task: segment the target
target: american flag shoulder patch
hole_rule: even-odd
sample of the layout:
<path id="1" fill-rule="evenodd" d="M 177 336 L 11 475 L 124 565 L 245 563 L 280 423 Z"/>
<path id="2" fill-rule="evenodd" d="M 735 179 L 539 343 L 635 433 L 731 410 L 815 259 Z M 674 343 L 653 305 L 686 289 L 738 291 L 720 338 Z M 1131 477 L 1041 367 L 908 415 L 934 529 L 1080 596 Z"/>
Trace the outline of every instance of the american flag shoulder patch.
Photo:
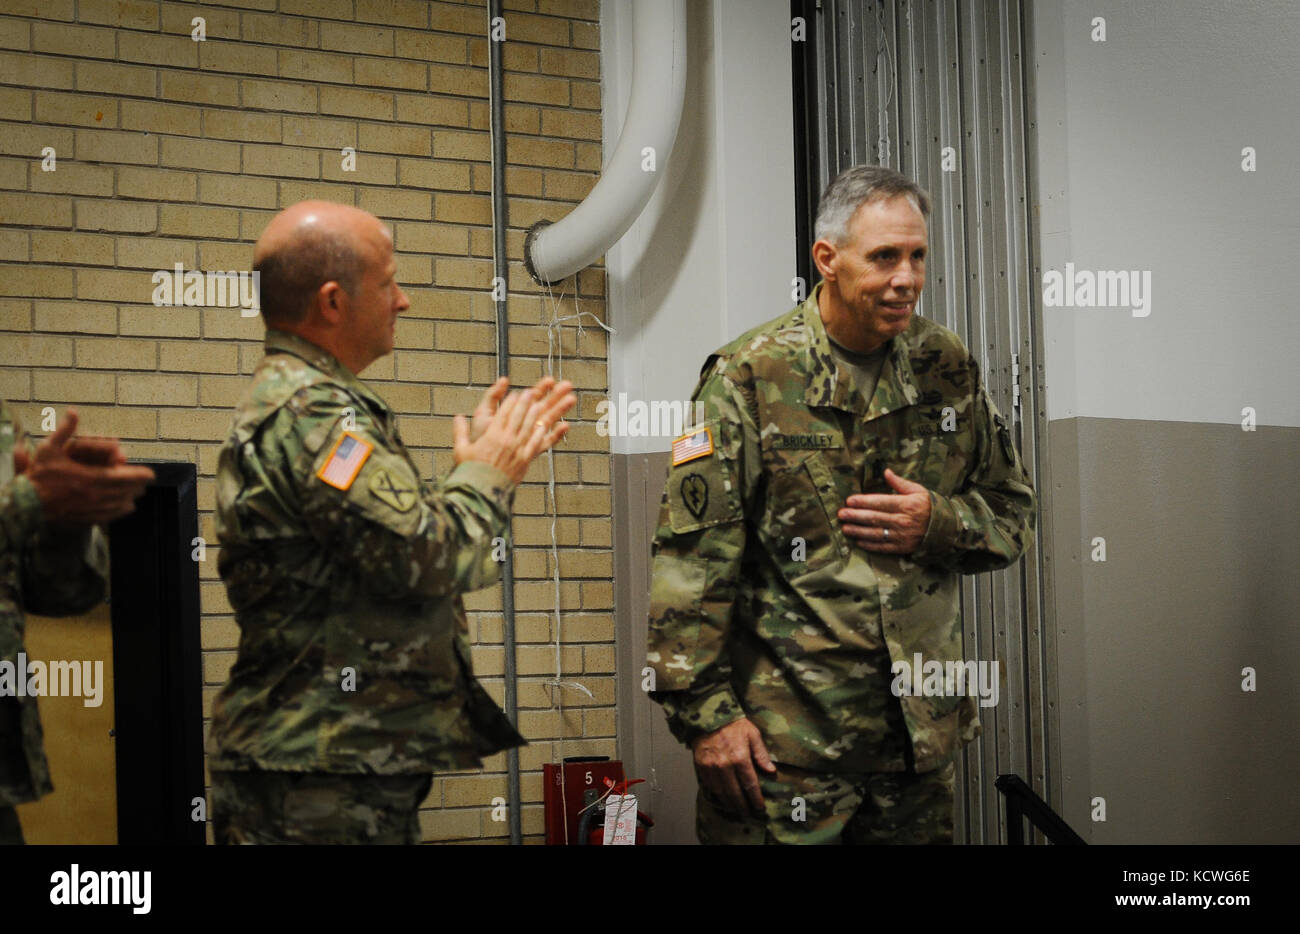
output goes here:
<path id="1" fill-rule="evenodd" d="M 672 445 L 672 467 L 712 454 L 714 450 L 711 432 L 708 427 L 702 427 L 686 434 L 675 440 Z"/>
<path id="2" fill-rule="evenodd" d="M 348 490 L 352 485 L 358 473 L 373 449 L 372 445 L 361 438 L 349 432 L 344 432 L 334 447 L 330 455 L 318 471 L 317 476 L 324 482 L 340 490 Z"/>

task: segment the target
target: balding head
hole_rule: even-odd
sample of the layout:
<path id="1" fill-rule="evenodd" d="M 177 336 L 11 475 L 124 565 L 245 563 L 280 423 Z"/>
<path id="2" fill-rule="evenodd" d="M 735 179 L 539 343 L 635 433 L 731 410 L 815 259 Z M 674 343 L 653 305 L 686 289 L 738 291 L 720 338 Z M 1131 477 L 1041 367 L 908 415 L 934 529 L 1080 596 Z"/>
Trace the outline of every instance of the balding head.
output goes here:
<path id="1" fill-rule="evenodd" d="M 305 201 L 289 207 L 273 218 L 255 245 L 253 269 L 259 273 L 260 304 L 266 325 L 280 328 L 301 323 L 306 319 L 323 285 L 336 281 L 348 294 L 354 294 L 367 262 L 376 237 L 386 238 L 387 234 L 379 220 L 371 214 L 353 207 L 322 201 Z"/>
<path id="2" fill-rule="evenodd" d="M 255 246 L 254 267 L 259 274 L 262 313 L 268 328 L 291 332 L 326 350 L 353 373 L 359 373 L 370 363 L 393 350 L 397 317 L 410 303 L 396 281 L 397 265 L 390 231 L 372 214 L 347 206 L 317 200 L 295 204 L 272 219 Z"/>

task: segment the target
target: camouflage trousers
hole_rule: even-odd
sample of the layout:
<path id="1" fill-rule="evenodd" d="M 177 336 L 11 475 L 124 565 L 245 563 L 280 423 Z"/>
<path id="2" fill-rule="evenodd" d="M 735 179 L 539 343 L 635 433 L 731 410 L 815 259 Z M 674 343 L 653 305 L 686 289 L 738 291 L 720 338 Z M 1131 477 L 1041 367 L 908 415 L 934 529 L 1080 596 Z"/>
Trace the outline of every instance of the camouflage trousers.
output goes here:
<path id="1" fill-rule="evenodd" d="M 20 824 L 15 808 L 11 806 L 0 806 L 0 846 L 15 845 L 24 845 L 24 840 Z"/>
<path id="2" fill-rule="evenodd" d="M 21 712 L 17 699 L 5 697 L 0 699 L 0 800 L 23 802 L 33 800 L 36 796 L 32 794 L 32 784 L 24 750 L 21 728 Z M 0 805 L 0 845 L 19 845 L 25 843 L 15 807 Z"/>
<path id="3" fill-rule="evenodd" d="M 697 834 L 702 844 L 952 844 L 955 764 L 951 761 L 938 769 L 924 773 L 902 772 L 840 775 L 811 771 L 778 763 L 775 774 L 758 770 L 765 807 L 764 817 L 733 814 L 701 784 L 697 800 Z"/>
<path id="4" fill-rule="evenodd" d="M 432 784 L 431 774 L 387 775 L 250 771 L 212 773 L 212 816 L 217 844 L 416 844 L 421 840 L 417 812 Z"/>

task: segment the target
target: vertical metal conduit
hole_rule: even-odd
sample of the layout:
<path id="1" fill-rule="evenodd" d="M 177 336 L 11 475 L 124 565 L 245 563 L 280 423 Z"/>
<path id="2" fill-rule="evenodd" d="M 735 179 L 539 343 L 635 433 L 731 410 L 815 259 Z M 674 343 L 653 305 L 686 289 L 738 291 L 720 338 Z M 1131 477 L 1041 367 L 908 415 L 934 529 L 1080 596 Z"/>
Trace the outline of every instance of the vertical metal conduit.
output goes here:
<path id="1" fill-rule="evenodd" d="M 490 125 L 492 174 L 491 201 L 493 224 L 494 276 L 508 285 L 508 267 L 506 246 L 507 204 L 505 187 L 506 161 L 501 43 L 492 38 L 493 24 L 501 14 L 501 0 L 488 0 L 488 25 Z M 510 548 L 506 549 L 502 573 L 502 589 L 505 701 L 505 715 L 517 726 L 517 686 L 513 554 L 513 535 Z M 518 749 L 507 750 L 507 796 L 510 843 L 515 846 L 522 842 L 521 821 L 521 800 Z M 508 375 L 509 364 L 508 316 L 507 311 L 508 287 L 499 291 L 501 297 L 495 301 L 498 375 Z"/>

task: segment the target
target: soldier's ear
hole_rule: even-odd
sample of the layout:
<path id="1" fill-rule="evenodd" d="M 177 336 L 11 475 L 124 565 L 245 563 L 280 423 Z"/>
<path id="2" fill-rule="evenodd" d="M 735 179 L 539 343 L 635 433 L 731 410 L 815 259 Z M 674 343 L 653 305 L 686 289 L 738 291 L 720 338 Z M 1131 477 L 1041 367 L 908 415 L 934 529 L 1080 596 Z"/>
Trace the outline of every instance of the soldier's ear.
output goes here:
<path id="1" fill-rule="evenodd" d="M 316 308 L 323 321 L 331 325 L 337 325 L 346 318 L 349 308 L 349 296 L 338 282 L 331 280 L 320 287 L 316 294 Z"/>
<path id="2" fill-rule="evenodd" d="M 818 239 L 811 248 L 812 257 L 823 279 L 833 281 L 836 275 L 835 260 L 838 251 L 833 243 L 825 239 Z"/>

